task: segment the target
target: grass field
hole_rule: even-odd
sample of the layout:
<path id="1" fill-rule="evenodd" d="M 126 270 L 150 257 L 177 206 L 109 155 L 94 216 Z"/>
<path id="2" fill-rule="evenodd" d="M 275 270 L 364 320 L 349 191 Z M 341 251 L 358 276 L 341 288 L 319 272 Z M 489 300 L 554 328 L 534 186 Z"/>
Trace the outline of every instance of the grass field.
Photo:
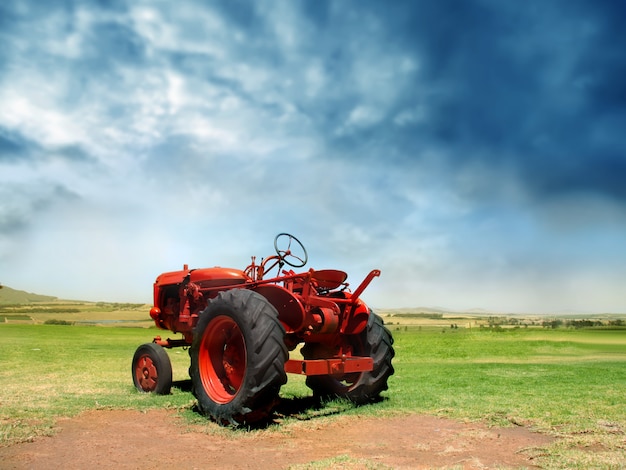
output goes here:
<path id="1" fill-rule="evenodd" d="M 394 318 L 389 327 L 394 335 L 396 352 L 394 363 L 396 373 L 390 378 L 386 401 L 358 409 L 341 402 L 330 403 L 327 410 L 340 408 L 346 414 L 427 413 L 467 420 L 482 420 L 491 425 L 523 425 L 561 438 L 536 459 L 548 468 L 621 468 L 626 459 L 626 331 L 614 329 L 516 328 L 505 329 L 457 328 L 436 326 L 405 324 Z M 167 408 L 179 410 L 191 420 L 199 421 L 193 410 L 194 398 L 185 388 L 175 388 L 170 396 L 139 395 L 133 388 L 129 364 L 137 345 L 151 341 L 157 330 L 144 328 L 106 328 L 80 325 L 68 326 L 17 323 L 0 324 L 0 446 L 51 433 L 56 419 L 93 408 Z M 181 349 L 169 350 L 173 365 L 175 382 L 187 379 L 188 353 Z M 291 376 L 280 394 L 287 400 L 310 395 L 302 377 Z M 300 413 L 326 413 L 322 410 L 304 410 Z M 290 426 L 288 416 L 282 426 Z"/>

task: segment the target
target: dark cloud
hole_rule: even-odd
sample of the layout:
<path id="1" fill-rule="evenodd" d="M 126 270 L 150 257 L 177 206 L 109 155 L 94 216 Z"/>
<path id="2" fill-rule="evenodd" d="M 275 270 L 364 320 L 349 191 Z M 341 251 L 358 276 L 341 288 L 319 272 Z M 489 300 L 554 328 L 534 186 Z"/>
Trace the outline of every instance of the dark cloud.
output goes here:
<path id="1" fill-rule="evenodd" d="M 105 22 L 97 24 L 91 29 L 86 46 L 88 52 L 85 54 L 88 66 L 90 67 L 91 73 L 98 73 L 109 68 L 115 64 L 131 65 L 134 67 L 141 67 L 144 62 L 146 52 L 144 40 L 134 31 L 127 26 L 116 22 Z"/>
<path id="2" fill-rule="evenodd" d="M 215 36 L 192 17 L 184 17 L 183 37 L 198 44 L 219 42 L 225 58 L 192 50 L 162 51 L 168 65 L 186 77 L 194 77 L 246 103 L 250 109 L 262 110 L 263 119 L 279 119 L 284 112 L 283 100 L 304 116 L 331 156 L 402 165 L 417 163 L 435 147 L 452 175 L 476 163 L 510 172 L 534 198 L 587 191 L 624 201 L 625 195 L 617 175 L 624 167 L 626 144 L 617 137 L 626 123 L 626 57 L 621 50 L 626 34 L 620 23 L 625 7 L 622 2 L 579 1 L 548 3 L 543 2 L 505 3 L 494 1 L 399 1 L 389 5 L 371 1 L 354 4 L 323 2 L 304 3 L 292 7 L 294 42 L 287 44 L 276 28 L 273 13 L 242 2 L 215 2 L 210 7 L 227 24 L 228 37 Z M 119 86 L 119 66 L 137 69 L 159 62 L 148 58 L 146 40 L 125 21 L 97 20 L 84 37 L 80 56 L 65 63 L 71 82 L 71 100 L 88 99 L 97 82 Z M 66 11 L 65 35 L 76 29 L 76 3 L 60 2 L 52 6 L 30 6 L 24 16 L 2 7 L 0 18 L 39 18 L 56 8 Z M 248 85 L 256 70 L 273 70 L 275 79 L 263 83 L 264 94 Z M 414 69 L 402 75 L 381 59 L 392 58 L 412 62 Z M 122 100 L 101 110 L 112 118 L 129 113 Z M 224 67 L 225 62 L 246 64 L 252 76 L 237 76 Z M 314 64 L 322 78 L 318 89 L 313 92 L 306 76 Z M 3 136 L 6 154 L 19 152 L 18 143 Z M 104 7 L 96 2 L 89 5 L 96 14 Z M 118 12 L 129 6 L 118 1 Z M 424 115 L 415 120 L 416 109 Z"/>
<path id="3" fill-rule="evenodd" d="M 0 191 L 0 198 L 6 202 L 0 206 L 0 236 L 13 235 L 27 232 L 38 217 L 47 213 L 55 208 L 68 204 L 72 204 L 81 200 L 80 196 L 69 188 L 60 184 L 38 181 L 23 185 L 6 184 Z"/>
<path id="4" fill-rule="evenodd" d="M 95 163 L 93 156 L 82 146 L 77 144 L 65 145 L 47 145 L 30 138 L 25 137 L 16 131 L 0 127 L 0 162 L 30 161 L 31 162 L 48 160 L 54 158 L 58 158 L 76 163 Z"/>
<path id="5" fill-rule="evenodd" d="M 217 11 L 229 22 L 238 29 L 247 31 L 252 36 L 260 35 L 264 25 L 262 17 L 259 13 L 259 8 L 256 3 L 251 3 L 244 0 L 221 0 L 211 3 L 211 7 Z"/>
<path id="6" fill-rule="evenodd" d="M 32 150 L 32 143 L 15 132 L 4 128 L 0 128 L 0 162 L 20 159 L 29 156 Z"/>
<path id="7" fill-rule="evenodd" d="M 93 157 L 86 149 L 79 145 L 67 145 L 48 149 L 48 152 L 52 153 L 63 158 L 71 161 L 74 163 L 95 163 L 95 159 Z"/>
<path id="8" fill-rule="evenodd" d="M 0 6 L 0 31 L 5 31 L 9 30 L 13 23 L 17 18 L 17 16 L 14 11 L 13 6 L 11 2 L 3 2 Z"/>
<path id="9" fill-rule="evenodd" d="M 586 45 L 584 53 L 577 65 L 576 73 L 579 78 L 578 85 L 585 90 L 589 98 L 589 105 L 601 113 L 615 111 L 623 116 L 626 105 L 626 84 L 623 79 L 626 69 L 626 62 L 621 45 L 626 41 L 626 31 L 623 26 L 623 19 L 626 15 L 626 3 L 619 1 L 594 3 L 582 14 L 589 15 L 594 23 L 594 28 L 589 34 L 589 39 Z"/>
<path id="10" fill-rule="evenodd" d="M 23 214 L 19 212 L 7 211 L 2 211 L 0 214 L 0 236 L 17 235 L 24 232 L 29 226 L 27 221 Z"/>
<path id="11" fill-rule="evenodd" d="M 626 166 L 626 142 L 620 136 L 626 124 L 626 56 L 621 48 L 626 42 L 626 31 L 619 23 L 625 15 L 623 2 L 535 2 L 511 3 L 475 1 L 471 2 L 395 2 L 391 5 L 368 2 L 360 3 L 358 8 L 377 15 L 382 26 L 373 32 L 373 41 L 383 43 L 389 54 L 413 58 L 418 67 L 410 87 L 398 81 L 400 92 L 389 102 L 384 119 L 373 126 L 352 129 L 348 134 L 331 137 L 331 145 L 340 147 L 343 154 L 404 165 L 420 161 L 427 150 L 438 148 L 448 164 L 447 171 L 451 174 L 478 163 L 497 170 L 505 170 L 523 186 L 531 197 L 538 198 L 589 192 L 624 201 L 626 194 L 621 178 Z M 350 108 L 368 97 L 352 89 L 328 105 L 328 113 L 319 103 L 320 118 L 328 124 L 326 135 L 346 114 Z M 393 121 L 403 109 L 414 109 L 422 107 L 426 118 L 399 126 Z M 365 43 L 349 60 L 371 52 L 372 44 Z M 351 78 L 335 71 L 334 77 L 340 89 Z M 317 25 L 329 25 L 328 11 L 322 9 L 322 19 L 312 16 Z M 331 71 L 335 53 L 327 49 L 324 64 Z M 349 16 L 348 6 L 341 13 L 343 21 Z M 352 27 L 349 33 L 359 35 L 359 27 Z M 347 40 L 337 51 L 345 51 Z M 349 71 L 352 63 L 342 63 Z M 372 63 L 372 72 L 380 65 Z"/>

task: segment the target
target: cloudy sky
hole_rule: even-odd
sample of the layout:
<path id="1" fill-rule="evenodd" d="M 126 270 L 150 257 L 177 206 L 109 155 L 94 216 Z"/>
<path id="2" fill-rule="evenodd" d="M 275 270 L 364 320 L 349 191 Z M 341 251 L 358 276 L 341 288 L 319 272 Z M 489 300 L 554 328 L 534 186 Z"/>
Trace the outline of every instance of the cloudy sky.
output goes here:
<path id="1" fill-rule="evenodd" d="M 245 267 L 252 255 L 265 256 L 273 253 L 273 236 L 279 232 L 292 232 L 306 245 L 311 267 L 345 269 L 353 287 L 374 267 L 383 271 L 363 296 L 374 307 L 422 306 L 521 312 L 626 312 L 626 28 L 626 2 L 570 0 L 333 1 L 20 1 L 0 5 L 0 282 L 14 288 L 71 299 L 150 302 L 155 275 L 183 265 Z"/>

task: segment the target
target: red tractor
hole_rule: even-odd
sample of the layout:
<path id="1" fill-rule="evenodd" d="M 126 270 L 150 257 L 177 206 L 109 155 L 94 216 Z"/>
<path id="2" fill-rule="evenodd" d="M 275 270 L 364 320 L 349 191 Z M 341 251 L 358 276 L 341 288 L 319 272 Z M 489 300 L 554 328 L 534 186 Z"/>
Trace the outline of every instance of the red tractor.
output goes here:
<path id="1" fill-rule="evenodd" d="M 306 383 L 318 397 L 343 397 L 359 404 L 376 401 L 387 387 L 387 380 L 393 373 L 393 338 L 380 317 L 373 313 L 359 297 L 380 271 L 374 269 L 354 291 L 349 290 L 345 271 L 310 269 L 300 273 L 283 269 L 284 264 L 301 269 L 309 258 L 304 247 L 293 235 L 281 233 L 274 240 L 275 254 L 256 264 L 254 256 L 245 270 L 218 267 L 190 270 L 186 264 L 182 270 L 160 274 L 154 284 L 154 306 L 149 313 L 158 328 L 182 334 L 182 339 L 162 339 L 159 335 L 150 343 L 141 345 L 134 354 L 132 365 L 133 382 L 139 391 L 169 394 L 172 383 L 172 370 L 169 357 L 164 348 L 189 347 L 192 390 L 197 399 L 199 411 L 222 424 L 250 424 L 266 420 L 277 402 L 280 388 L 287 380 L 286 372 L 307 375 Z M 289 351 L 294 351 L 302 342 L 301 355 L 290 359 Z M 277 272 L 269 278 L 268 273 L 275 268 Z"/>

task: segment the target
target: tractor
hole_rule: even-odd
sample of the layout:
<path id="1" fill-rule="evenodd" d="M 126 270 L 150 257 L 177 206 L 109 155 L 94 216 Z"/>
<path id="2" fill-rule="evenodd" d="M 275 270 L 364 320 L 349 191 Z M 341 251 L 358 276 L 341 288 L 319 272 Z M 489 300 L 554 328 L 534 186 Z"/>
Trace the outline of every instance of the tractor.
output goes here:
<path id="1" fill-rule="evenodd" d="M 224 425 L 251 425 L 269 420 L 277 403 L 281 386 L 287 382 L 287 373 L 306 375 L 307 385 L 319 399 L 341 397 L 360 405 L 379 400 L 393 371 L 393 338 L 381 319 L 359 297 L 380 271 L 372 270 L 355 290 L 350 290 L 346 272 L 334 269 L 310 270 L 297 273 L 286 267 L 301 268 L 309 261 L 307 251 L 297 237 L 283 232 L 274 238 L 275 253 L 257 264 L 255 256 L 244 270 L 219 267 L 191 269 L 185 264 L 182 270 L 163 273 L 157 277 L 153 288 L 154 304 L 149 313 L 158 328 L 181 334 L 182 338 L 166 340 L 157 335 L 152 342 L 139 346 L 134 355 L 131 368 L 134 385 L 141 392 L 169 394 L 172 386 L 172 367 L 166 349 L 181 347 L 189 349 L 191 386 L 199 412 Z"/>

